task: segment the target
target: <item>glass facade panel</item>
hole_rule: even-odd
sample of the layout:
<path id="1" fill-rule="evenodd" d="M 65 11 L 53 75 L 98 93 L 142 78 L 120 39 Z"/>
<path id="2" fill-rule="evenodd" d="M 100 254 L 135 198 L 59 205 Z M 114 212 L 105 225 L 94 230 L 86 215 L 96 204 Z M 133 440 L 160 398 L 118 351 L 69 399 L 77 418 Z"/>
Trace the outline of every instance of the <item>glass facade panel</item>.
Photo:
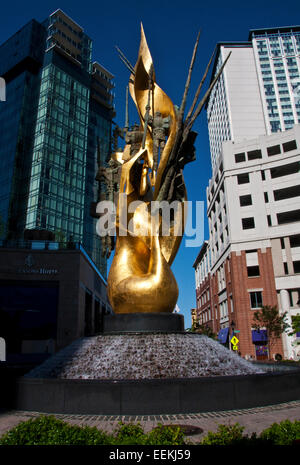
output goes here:
<path id="1" fill-rule="evenodd" d="M 298 61 L 296 57 L 299 53 L 299 33 L 293 32 L 286 33 L 279 31 L 276 33 L 269 34 L 265 32 L 263 41 L 261 37 L 254 38 L 257 47 L 259 59 L 259 64 L 263 82 L 266 99 L 269 121 L 272 132 L 290 129 L 295 123 L 300 121 L 300 106 L 298 101 L 297 90 L 299 85 L 299 70 Z M 270 102 L 272 96 L 275 102 Z M 276 102 L 279 95 L 280 101 Z M 269 63 L 273 63 L 271 67 Z"/>
<path id="2" fill-rule="evenodd" d="M 42 64 L 43 56 L 43 41 L 45 34 L 44 30 L 40 24 L 32 20 L 0 47 L 0 75 L 6 79 L 6 101 L 0 105 L 0 217 L 3 225 L 1 237 L 16 238 L 23 232 L 25 224 L 26 206 L 32 154 L 32 141 L 35 125 L 40 82 L 40 75 L 39 70 Z"/>
<path id="3" fill-rule="evenodd" d="M 32 224 L 27 218 L 27 228 L 39 228 L 43 217 L 46 229 L 55 230 L 55 224 L 58 224 L 49 213 L 56 207 L 57 215 L 61 215 L 60 230 L 67 239 L 82 241 L 83 233 L 83 219 L 81 214 L 70 215 L 74 210 L 78 212 L 84 209 L 85 180 L 85 173 L 87 142 L 87 125 L 81 121 L 87 121 L 89 108 L 89 91 L 85 92 L 86 97 L 82 97 L 82 85 L 52 64 L 49 64 L 43 71 L 37 123 L 37 129 L 35 135 L 33 163 L 29 199 L 36 188 L 36 181 L 33 173 L 38 170 L 40 174 L 39 202 L 33 207 L 28 206 L 28 215 L 32 209 L 36 212 L 36 224 Z M 75 192 L 74 200 L 70 203 L 70 190 Z M 74 236 L 74 222 L 78 223 L 77 232 Z M 41 159 L 36 155 L 42 153 Z M 68 207 L 73 206 L 73 211 Z M 50 203 L 48 198 L 51 194 Z"/>
<path id="4" fill-rule="evenodd" d="M 109 151 L 111 124 L 113 113 L 112 76 L 106 71 L 105 77 L 107 97 L 103 105 L 94 101 L 91 94 L 94 80 L 94 72 L 92 64 L 92 41 L 76 23 L 58 10 L 41 24 L 33 20 L 0 47 L 0 75 L 5 77 L 7 85 L 7 100 L 0 108 L 0 222 L 5 225 L 2 237 L 23 239 L 24 229 L 45 229 L 59 233 L 61 239 L 81 242 L 102 273 L 106 276 L 106 258 L 101 256 L 101 242 L 96 233 L 96 219 L 90 216 L 90 203 L 98 200 L 98 186 L 95 181 L 97 169 L 97 158 L 96 141 L 100 139 L 101 164 L 106 160 Z"/>

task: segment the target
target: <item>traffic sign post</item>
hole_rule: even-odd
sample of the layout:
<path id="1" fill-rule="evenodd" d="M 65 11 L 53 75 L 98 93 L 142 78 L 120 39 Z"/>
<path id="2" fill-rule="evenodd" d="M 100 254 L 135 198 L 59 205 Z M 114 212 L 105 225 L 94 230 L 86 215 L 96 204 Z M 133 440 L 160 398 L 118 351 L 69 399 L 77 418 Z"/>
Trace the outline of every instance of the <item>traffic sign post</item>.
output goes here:
<path id="1" fill-rule="evenodd" d="M 237 351 L 238 349 L 237 343 L 238 345 L 239 341 L 239 340 L 234 334 L 230 341 L 232 345 L 232 350 L 233 350 Z"/>
<path id="2" fill-rule="evenodd" d="M 239 340 L 236 336 L 234 336 L 232 337 L 230 342 L 231 342 L 233 346 L 236 346 L 238 344 Z"/>

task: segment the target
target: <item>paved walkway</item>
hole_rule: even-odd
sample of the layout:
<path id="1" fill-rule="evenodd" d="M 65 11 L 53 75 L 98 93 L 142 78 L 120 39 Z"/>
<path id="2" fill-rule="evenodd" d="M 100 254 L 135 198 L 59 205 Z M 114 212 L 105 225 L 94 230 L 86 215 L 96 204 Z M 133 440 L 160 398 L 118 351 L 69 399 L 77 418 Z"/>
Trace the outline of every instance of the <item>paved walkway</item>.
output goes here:
<path id="1" fill-rule="evenodd" d="M 140 423 L 146 433 L 159 424 L 178 424 L 200 427 L 204 432 L 189 437 L 190 441 L 196 442 L 209 431 L 216 431 L 219 424 L 232 425 L 237 422 L 241 425 L 245 427 L 244 433 L 250 434 L 255 431 L 258 434 L 273 423 L 288 419 L 292 421 L 296 420 L 300 421 L 300 400 L 279 404 L 249 409 L 225 411 L 192 414 L 170 415 L 121 416 L 93 415 L 83 415 L 55 414 L 56 417 L 71 424 L 85 425 L 94 426 L 105 431 L 110 432 L 117 428 L 120 421 L 127 422 Z M 20 422 L 42 415 L 38 412 L 14 411 L 6 411 L 2 410 L 0 413 L 0 436 L 5 432 L 17 425 Z"/>

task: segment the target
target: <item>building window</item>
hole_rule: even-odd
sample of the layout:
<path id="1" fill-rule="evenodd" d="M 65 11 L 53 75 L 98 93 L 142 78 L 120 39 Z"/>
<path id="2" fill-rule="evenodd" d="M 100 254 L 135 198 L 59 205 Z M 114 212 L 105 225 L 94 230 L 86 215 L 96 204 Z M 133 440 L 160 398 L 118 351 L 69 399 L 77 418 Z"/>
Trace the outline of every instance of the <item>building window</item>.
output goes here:
<path id="1" fill-rule="evenodd" d="M 294 273 L 296 274 L 300 273 L 300 261 L 293 261 L 293 265 Z"/>
<path id="2" fill-rule="evenodd" d="M 283 237 L 281 237 L 280 240 L 281 244 L 281 248 L 284 249 L 285 249 L 285 242 Z"/>
<path id="3" fill-rule="evenodd" d="M 247 250 L 246 253 L 246 259 L 247 271 L 248 277 L 256 277 L 260 275 L 258 259 L 258 255 L 257 250 Z"/>
<path id="4" fill-rule="evenodd" d="M 274 199 L 275 201 L 279 201 L 285 199 L 287 199 L 295 197 L 300 196 L 300 185 L 294 185 L 296 186 L 286 187 L 288 188 L 279 189 L 274 191 Z"/>
<path id="5" fill-rule="evenodd" d="M 292 211 L 280 213 L 277 214 L 277 220 L 279 225 L 284 224 L 300 221 L 300 210 L 294 210 Z"/>
<path id="6" fill-rule="evenodd" d="M 248 277 L 256 277 L 260 276 L 260 273 L 259 266 L 247 266 L 247 271 Z"/>
<path id="7" fill-rule="evenodd" d="M 295 140 L 290 141 L 285 143 L 283 143 L 283 151 L 286 152 L 297 149 L 297 145 Z M 290 115 L 292 116 L 292 112 Z"/>
<path id="8" fill-rule="evenodd" d="M 277 132 L 281 130 L 280 125 L 280 121 L 270 121 L 271 127 L 271 132 Z M 286 91 L 279 91 L 279 93 L 289 93 Z"/>
<path id="9" fill-rule="evenodd" d="M 286 275 L 290 274 L 288 272 L 288 266 L 287 262 L 283 262 L 284 267 L 284 271 L 285 275 Z"/>
<path id="10" fill-rule="evenodd" d="M 279 166 L 270 170 L 271 174 L 271 178 L 275 178 L 289 175 L 299 173 L 300 164 L 297 160 L 297 162 L 293 163 L 287 165 Z"/>
<path id="11" fill-rule="evenodd" d="M 264 197 L 265 203 L 268 203 L 269 201 L 268 196 L 268 192 L 264 192 Z"/>
<path id="12" fill-rule="evenodd" d="M 264 182 L 265 179 L 265 173 L 263 169 L 261 172 L 261 177 Z"/>
<path id="13" fill-rule="evenodd" d="M 281 150 L 280 145 L 274 145 L 276 146 L 267 147 L 267 152 L 268 156 L 271 156 L 276 155 L 281 153 Z"/>
<path id="14" fill-rule="evenodd" d="M 250 194 L 246 195 L 244 195 L 239 197 L 240 201 L 240 205 L 241 207 L 246 206 L 252 205 L 252 198 Z"/>
<path id="15" fill-rule="evenodd" d="M 250 292 L 250 299 L 251 307 L 252 309 L 261 308 L 263 304 L 262 301 L 262 292 L 260 291 L 253 291 L 255 292 Z"/>
<path id="16" fill-rule="evenodd" d="M 246 158 L 245 153 L 237 153 L 239 154 L 235 154 L 235 162 L 238 163 L 246 161 Z"/>
<path id="17" fill-rule="evenodd" d="M 260 159 L 262 158 L 262 154 L 261 150 L 255 150 L 247 152 L 249 162 L 250 161 L 256 159 Z"/>
<path id="18" fill-rule="evenodd" d="M 300 234 L 296 235 L 294 235 L 289 237 L 290 243 L 290 247 L 292 248 L 296 247 L 300 247 Z"/>
<path id="19" fill-rule="evenodd" d="M 293 299 L 293 292 L 292 290 L 288 290 L 289 298 L 290 307 L 293 307 L 294 306 Z"/>
<path id="20" fill-rule="evenodd" d="M 244 184 L 249 183 L 249 175 L 248 173 L 244 173 L 242 174 L 241 174 L 237 176 L 237 180 L 238 184 Z"/>
<path id="21" fill-rule="evenodd" d="M 267 220 L 268 226 L 272 226 L 272 224 L 271 215 L 267 215 Z"/>
<path id="22" fill-rule="evenodd" d="M 254 217 L 250 217 L 248 218 L 242 218 L 242 227 L 244 230 L 247 229 L 251 229 L 255 228 L 255 224 Z"/>

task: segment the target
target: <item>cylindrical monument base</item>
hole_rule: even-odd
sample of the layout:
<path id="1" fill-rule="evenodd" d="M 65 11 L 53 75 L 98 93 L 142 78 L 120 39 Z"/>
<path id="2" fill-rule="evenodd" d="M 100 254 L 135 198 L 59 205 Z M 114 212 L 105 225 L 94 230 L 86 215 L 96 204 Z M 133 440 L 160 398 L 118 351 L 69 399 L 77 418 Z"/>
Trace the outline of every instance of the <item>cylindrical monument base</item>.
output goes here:
<path id="1" fill-rule="evenodd" d="M 104 327 L 103 333 L 109 333 L 146 332 L 184 332 L 184 316 L 176 313 L 131 313 L 129 314 L 117 314 L 104 316 Z"/>

